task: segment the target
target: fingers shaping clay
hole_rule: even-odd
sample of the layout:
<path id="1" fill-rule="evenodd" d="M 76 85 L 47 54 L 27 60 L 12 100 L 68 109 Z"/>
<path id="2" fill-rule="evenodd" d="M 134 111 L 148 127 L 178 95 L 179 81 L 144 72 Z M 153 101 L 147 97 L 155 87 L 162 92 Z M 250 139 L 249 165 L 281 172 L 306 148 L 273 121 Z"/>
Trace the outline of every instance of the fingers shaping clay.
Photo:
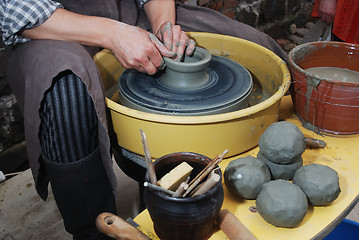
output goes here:
<path id="1" fill-rule="evenodd" d="M 256 206 L 259 214 L 269 223 L 277 227 L 285 227 L 289 228 L 297 226 L 303 219 L 306 213 L 308 208 L 308 203 L 306 194 L 296 185 L 285 180 L 279 179 L 265 183 L 262 188 L 256 200 Z"/>
<path id="2" fill-rule="evenodd" d="M 270 170 L 272 177 L 272 179 L 279 179 L 290 180 L 294 177 L 295 173 L 299 168 L 303 166 L 303 159 L 301 155 L 298 156 L 294 158 L 293 162 L 288 164 L 278 164 L 271 161 L 261 152 L 263 151 L 259 151 L 257 158 L 262 161 L 267 165 Z"/>
<path id="3" fill-rule="evenodd" d="M 244 157 L 231 161 L 226 168 L 224 174 L 224 181 L 226 186 L 231 193 L 237 196 L 242 197 L 246 199 L 255 199 L 260 191 L 264 183 L 270 181 L 271 177 L 270 172 L 267 166 L 261 161 L 254 157 Z"/>
<path id="4" fill-rule="evenodd" d="M 261 136 L 258 144 L 260 149 L 265 156 L 271 161 L 280 164 L 288 164 L 294 161 L 295 158 L 300 155 L 304 152 L 306 147 L 305 138 L 303 134 L 297 126 L 292 123 L 286 121 L 282 121 L 271 124 L 264 132 Z"/>
<path id="5" fill-rule="evenodd" d="M 322 206 L 327 205 L 336 199 L 341 192 L 339 182 L 339 178 L 337 172 L 331 168 L 327 166 L 318 164 L 310 164 L 302 167 L 298 170 L 295 174 L 292 182 L 300 187 L 305 193 L 308 197 L 309 202 L 314 206 Z"/>

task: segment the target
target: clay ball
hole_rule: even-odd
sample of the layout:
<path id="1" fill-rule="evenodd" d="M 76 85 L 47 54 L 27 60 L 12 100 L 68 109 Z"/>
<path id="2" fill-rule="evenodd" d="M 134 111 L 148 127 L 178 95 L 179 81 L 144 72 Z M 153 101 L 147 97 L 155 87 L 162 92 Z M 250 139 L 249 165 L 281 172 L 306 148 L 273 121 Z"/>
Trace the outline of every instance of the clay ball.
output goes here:
<path id="1" fill-rule="evenodd" d="M 309 202 L 314 206 L 322 206 L 327 205 L 336 199 L 341 192 L 339 182 L 339 178 L 337 172 L 331 168 L 327 166 L 318 164 L 310 164 L 302 167 L 296 172 L 293 178 L 292 182 L 300 187 L 305 193 L 308 197 Z"/>
<path id="2" fill-rule="evenodd" d="M 306 214 L 308 208 L 308 204 L 307 197 L 303 191 L 296 185 L 293 184 L 285 180 L 279 179 L 268 182 L 264 184 L 261 191 L 258 196 L 256 200 L 256 206 L 259 214 L 269 223 L 277 227 L 288 227 L 286 228 L 296 227 L 302 221 Z"/>
<path id="3" fill-rule="evenodd" d="M 237 196 L 247 199 L 255 199 L 260 191 L 264 183 L 270 181 L 271 177 L 270 172 L 267 166 L 261 161 L 254 157 L 249 156 L 237 159 L 230 162 L 226 168 L 224 174 L 224 181 L 227 188 L 231 193 Z"/>
<path id="4" fill-rule="evenodd" d="M 278 164 L 271 161 L 260 151 L 258 152 L 257 158 L 262 161 L 267 165 L 270 170 L 272 177 L 272 179 L 279 179 L 290 180 L 294 177 L 295 173 L 299 168 L 303 166 L 303 159 L 301 155 L 297 157 L 295 157 L 292 163 L 286 164 Z"/>
<path id="5" fill-rule="evenodd" d="M 262 152 L 270 161 L 281 164 L 290 164 L 293 160 L 304 152 L 306 147 L 305 138 L 303 134 L 299 128 L 292 123 L 286 121 L 282 121 L 271 124 L 264 132 L 261 136 L 258 143 L 259 147 Z"/>

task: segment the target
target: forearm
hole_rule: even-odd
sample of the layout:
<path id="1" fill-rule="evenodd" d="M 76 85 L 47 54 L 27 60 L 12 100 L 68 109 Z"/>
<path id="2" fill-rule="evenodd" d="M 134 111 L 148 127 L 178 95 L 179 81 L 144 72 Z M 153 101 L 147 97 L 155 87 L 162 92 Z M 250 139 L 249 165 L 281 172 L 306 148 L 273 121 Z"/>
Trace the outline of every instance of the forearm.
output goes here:
<path id="1" fill-rule="evenodd" d="M 62 8 L 61 4 L 57 2 L 49 0 L 4 0 L 0 2 L 0 28 L 2 32 L 2 36 L 3 42 L 7 45 L 14 45 L 27 42 L 30 39 L 24 38 L 19 34 L 25 29 L 35 28 L 40 25 L 46 21 L 58 8 Z"/>
<path id="2" fill-rule="evenodd" d="M 42 39 L 63 40 L 76 42 L 84 45 L 110 48 L 111 44 L 111 39 L 109 33 L 113 33 L 115 30 L 118 31 L 118 26 L 122 24 L 125 28 L 125 24 L 109 19 L 105 18 L 81 15 L 70 12 L 64 9 L 57 9 L 44 23 L 37 27 L 30 29 L 24 30 L 21 35 L 24 37 L 31 39 Z"/>
<path id="3" fill-rule="evenodd" d="M 156 33 L 162 24 L 167 21 L 171 22 L 174 26 L 175 22 L 175 4 L 174 0 L 151 0 L 145 4 L 144 7 L 145 12 L 148 18 L 152 28 L 153 32 Z"/>
<path id="4" fill-rule="evenodd" d="M 31 39 L 45 39 L 70 41 L 89 46 L 94 46 L 106 48 L 110 50 L 121 64 L 126 68 L 133 69 L 150 74 L 156 73 L 158 68 L 161 68 L 163 64 L 161 53 L 165 56 L 172 57 L 175 53 L 171 52 L 162 45 L 157 47 L 152 41 L 148 32 L 135 26 L 130 25 L 110 19 L 101 17 L 80 15 L 63 9 L 57 9 L 46 21 L 37 27 L 25 30 L 21 34 L 22 36 Z"/>

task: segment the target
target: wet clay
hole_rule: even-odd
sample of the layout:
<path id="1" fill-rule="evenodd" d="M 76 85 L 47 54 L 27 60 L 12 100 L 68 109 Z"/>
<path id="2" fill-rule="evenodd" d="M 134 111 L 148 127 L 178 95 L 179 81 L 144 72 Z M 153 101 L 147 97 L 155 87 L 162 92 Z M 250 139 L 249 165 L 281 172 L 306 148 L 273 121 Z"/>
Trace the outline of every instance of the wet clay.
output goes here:
<path id="1" fill-rule="evenodd" d="M 293 161 L 292 163 L 286 164 L 278 164 L 271 161 L 260 151 L 258 152 L 257 158 L 262 161 L 267 165 L 270 170 L 272 177 L 272 179 L 279 179 L 290 180 L 294 177 L 295 173 L 299 168 L 303 166 L 303 159 L 301 155 L 296 157 Z"/>
<path id="2" fill-rule="evenodd" d="M 256 206 L 259 214 L 269 223 L 277 227 L 288 227 L 286 228 L 296 227 L 303 219 L 306 213 L 308 208 L 308 204 L 307 197 L 303 191 L 297 186 L 285 180 L 279 179 L 268 182 L 264 184 L 261 191 L 258 196 L 256 200 Z"/>
<path id="3" fill-rule="evenodd" d="M 224 174 L 224 181 L 226 186 L 231 193 L 237 196 L 242 197 L 246 199 L 255 199 L 260 191 L 264 183 L 270 181 L 271 177 L 270 172 L 267 166 L 263 162 L 258 159 L 254 157 L 245 157 L 237 159 L 231 161 L 226 168 Z"/>
<path id="4" fill-rule="evenodd" d="M 288 164 L 294 162 L 295 158 L 301 155 L 305 151 L 306 145 L 304 136 L 300 129 L 292 123 L 286 121 L 282 121 L 271 124 L 264 132 L 261 136 L 258 144 L 261 151 L 269 160 L 275 163 L 280 164 Z"/>
<path id="5" fill-rule="evenodd" d="M 169 58 L 164 58 L 166 68 L 159 72 L 155 75 L 151 76 L 132 70 L 125 70 L 122 74 L 119 80 L 119 94 L 120 102 L 125 106 L 137 110 L 164 115 L 195 116 L 210 115 L 236 111 L 248 106 L 249 96 L 253 88 L 253 84 L 250 72 L 240 64 L 230 59 L 212 55 L 204 48 L 197 47 L 192 56 L 186 55 L 183 62 L 179 62 Z"/>
<path id="6" fill-rule="evenodd" d="M 274 94 L 270 89 L 266 89 L 266 88 L 262 86 L 260 82 L 256 76 L 252 75 L 253 87 L 253 89 L 248 98 L 249 99 L 248 106 L 249 107 L 253 106 L 266 100 L 269 98 Z M 271 81 L 270 79 L 269 81 Z"/>
<path id="7" fill-rule="evenodd" d="M 308 197 L 310 203 L 314 206 L 322 206 L 327 205 L 336 199 L 341 192 L 340 188 L 338 175 L 336 171 L 329 167 L 324 165 L 316 164 L 310 164 L 302 167 L 296 172 L 292 182 L 300 187 L 305 193 Z"/>
<path id="8" fill-rule="evenodd" d="M 341 68 L 335 67 L 312 67 L 314 68 L 310 68 L 306 69 L 306 71 L 312 74 L 316 75 L 321 78 L 323 78 L 329 81 L 350 82 L 355 83 L 359 83 L 359 72 L 348 69 Z"/>

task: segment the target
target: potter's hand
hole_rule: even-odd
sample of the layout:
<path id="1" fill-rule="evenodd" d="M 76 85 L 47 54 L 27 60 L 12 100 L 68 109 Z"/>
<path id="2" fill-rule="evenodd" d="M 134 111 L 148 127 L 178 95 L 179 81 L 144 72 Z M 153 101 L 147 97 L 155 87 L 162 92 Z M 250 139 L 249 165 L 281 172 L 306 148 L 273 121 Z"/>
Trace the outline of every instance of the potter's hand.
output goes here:
<path id="1" fill-rule="evenodd" d="M 118 34 L 114 34 L 114 38 L 110 48 L 117 59 L 125 68 L 130 69 L 135 69 L 141 72 L 151 75 L 155 74 L 158 70 L 163 68 L 164 62 L 162 56 L 168 57 L 172 58 L 176 56 L 176 53 L 167 49 L 163 46 L 162 48 L 157 46 L 150 37 L 148 32 L 140 28 L 122 23 L 119 22 L 118 30 Z"/>
<path id="2" fill-rule="evenodd" d="M 101 47 L 111 50 L 119 62 L 126 68 L 133 69 L 150 74 L 154 74 L 163 67 L 164 63 L 162 56 L 164 56 L 172 58 L 176 56 L 175 52 L 170 51 L 164 47 L 159 50 L 149 37 L 148 32 L 137 27 L 129 25 L 110 19 L 101 17 L 89 16 L 77 14 L 61 8 L 59 8 L 43 23 L 36 27 L 24 30 L 21 36 L 31 39 L 48 39 L 70 41 L 79 43 L 83 45 Z"/>
<path id="3" fill-rule="evenodd" d="M 327 24 L 331 24 L 334 20 L 334 18 L 336 10 L 337 0 L 320 0 L 319 7 L 318 12 L 319 10 L 319 15 L 323 21 L 327 23 Z"/>
<path id="4" fill-rule="evenodd" d="M 184 53 L 185 51 L 188 56 L 192 54 L 195 48 L 195 42 L 194 40 L 189 38 L 185 32 L 180 29 L 182 28 L 178 25 L 172 25 L 171 22 L 167 22 L 163 23 L 159 29 L 156 33 L 156 37 L 161 41 L 167 49 L 177 53 L 177 57 L 174 59 L 180 62 Z"/>

